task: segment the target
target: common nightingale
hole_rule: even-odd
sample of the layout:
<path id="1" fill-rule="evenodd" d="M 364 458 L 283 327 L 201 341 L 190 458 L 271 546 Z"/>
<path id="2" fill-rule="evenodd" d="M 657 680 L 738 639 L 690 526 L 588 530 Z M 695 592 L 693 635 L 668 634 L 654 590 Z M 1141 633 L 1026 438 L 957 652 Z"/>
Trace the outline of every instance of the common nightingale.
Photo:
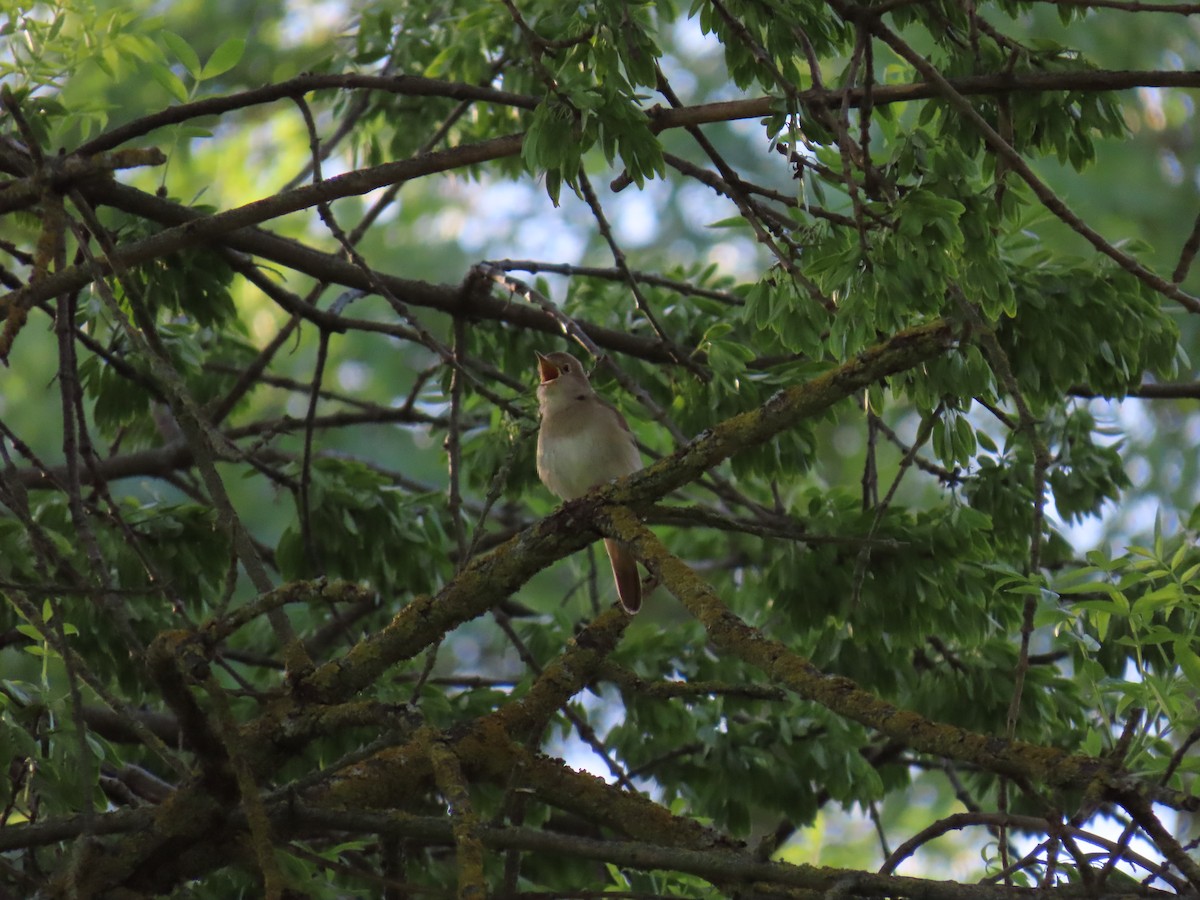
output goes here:
<path id="1" fill-rule="evenodd" d="M 640 453 L 626 421 L 619 411 L 594 391 L 579 361 L 565 351 L 546 354 L 537 353 L 540 382 L 537 390 L 541 420 L 537 448 L 537 471 L 542 482 L 563 500 L 571 500 L 581 496 L 593 487 L 642 469 Z M 612 539 L 604 539 L 620 602 L 628 614 L 636 613 L 641 605 L 641 583 L 636 560 L 627 547 Z"/>

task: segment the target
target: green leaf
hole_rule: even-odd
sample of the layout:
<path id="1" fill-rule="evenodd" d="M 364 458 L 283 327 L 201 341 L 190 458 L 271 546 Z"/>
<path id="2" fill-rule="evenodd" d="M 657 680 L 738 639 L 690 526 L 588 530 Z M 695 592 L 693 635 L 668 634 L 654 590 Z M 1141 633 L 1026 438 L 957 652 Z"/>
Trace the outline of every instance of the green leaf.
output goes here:
<path id="1" fill-rule="evenodd" d="M 545 176 L 545 190 L 555 209 L 559 207 L 561 191 L 563 180 L 561 169 L 554 168 L 546 171 Z"/>
<path id="2" fill-rule="evenodd" d="M 176 33 L 164 30 L 161 34 L 165 43 L 178 60 L 195 80 L 201 80 L 202 74 L 202 67 L 198 56 L 195 51 L 185 39 Z"/>
<path id="3" fill-rule="evenodd" d="M 957 450 L 956 457 L 959 462 L 966 464 L 974 457 L 977 447 L 975 430 L 966 416 L 958 416 L 955 425 L 956 432 L 955 439 Z"/>
<path id="4" fill-rule="evenodd" d="M 1200 689 L 1200 657 L 1191 647 L 1188 638 L 1178 638 L 1174 645 L 1175 656 L 1187 679 L 1193 688 Z"/>
<path id="5" fill-rule="evenodd" d="M 1055 585 L 1054 590 L 1059 594 L 1065 596 L 1072 595 L 1102 593 L 1114 594 L 1118 592 L 1116 586 L 1108 582 L 1097 581 L 1066 585 Z"/>
<path id="6" fill-rule="evenodd" d="M 1180 584 L 1172 582 L 1148 593 L 1137 599 L 1133 605 L 1132 614 L 1136 616 L 1145 616 L 1165 606 L 1178 604 L 1183 601 L 1183 591 Z"/>
<path id="7" fill-rule="evenodd" d="M 199 79 L 209 79 L 227 72 L 239 63 L 246 48 L 246 42 L 243 38 L 231 37 L 217 47 L 204 65 Z"/>
<path id="8" fill-rule="evenodd" d="M 186 102 L 189 97 L 187 88 L 179 77 L 165 65 L 148 65 L 148 72 L 154 80 L 168 91 L 178 102 Z"/>

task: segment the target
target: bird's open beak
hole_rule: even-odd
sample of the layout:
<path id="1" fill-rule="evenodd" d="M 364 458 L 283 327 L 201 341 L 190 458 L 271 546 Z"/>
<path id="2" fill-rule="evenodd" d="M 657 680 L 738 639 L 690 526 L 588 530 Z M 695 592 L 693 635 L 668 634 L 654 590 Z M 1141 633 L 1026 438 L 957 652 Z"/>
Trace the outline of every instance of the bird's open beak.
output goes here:
<path id="1" fill-rule="evenodd" d="M 554 381 L 560 374 L 558 367 L 545 356 L 540 353 L 536 353 L 538 361 L 539 375 L 542 384 Z"/>

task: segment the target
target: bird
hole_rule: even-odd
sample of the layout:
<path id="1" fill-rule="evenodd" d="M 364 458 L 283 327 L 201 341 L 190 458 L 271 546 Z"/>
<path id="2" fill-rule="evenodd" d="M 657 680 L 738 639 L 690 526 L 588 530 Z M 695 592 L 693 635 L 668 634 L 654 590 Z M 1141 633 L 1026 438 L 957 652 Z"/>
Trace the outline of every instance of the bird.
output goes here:
<path id="1" fill-rule="evenodd" d="M 614 406 L 595 392 L 581 363 L 571 354 L 562 351 L 546 354 L 536 353 L 540 380 L 537 390 L 540 420 L 537 447 L 537 469 L 540 480 L 564 502 L 580 497 L 593 487 L 630 474 L 642 468 L 641 456 L 626 420 Z M 636 559 L 627 546 L 607 537 L 604 542 L 610 561 L 620 604 L 630 616 L 640 609 L 642 597 L 642 587 Z"/>

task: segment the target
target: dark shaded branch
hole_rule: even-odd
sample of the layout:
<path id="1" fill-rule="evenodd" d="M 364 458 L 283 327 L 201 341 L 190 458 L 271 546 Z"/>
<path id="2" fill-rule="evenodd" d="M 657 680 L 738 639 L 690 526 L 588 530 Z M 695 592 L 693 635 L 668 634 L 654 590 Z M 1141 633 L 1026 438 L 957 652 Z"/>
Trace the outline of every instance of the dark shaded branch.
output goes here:
<path id="1" fill-rule="evenodd" d="M 518 849 L 557 856 L 594 859 L 641 870 L 658 869 L 689 872 L 717 883 L 760 883 L 804 888 L 819 895 L 871 898 L 896 897 L 929 900 L 1018 900 L 1046 895 L 1033 888 L 1010 888 L 868 873 L 823 866 L 796 866 L 785 863 L 756 861 L 744 850 L 699 850 L 642 842 L 609 841 L 559 834 L 528 828 L 482 826 L 475 831 L 482 844 L 493 849 Z M 276 821 L 293 827 L 312 826 L 352 833 L 386 833 L 450 844 L 454 841 L 451 823 L 445 819 L 349 811 L 333 811 L 306 805 L 294 807 L 290 823 L 281 809 Z M 1106 896 L 1175 897 L 1172 893 L 1123 887 Z M 1082 898 L 1088 895 L 1082 887 L 1057 887 L 1052 895 L 1059 898 Z"/>

